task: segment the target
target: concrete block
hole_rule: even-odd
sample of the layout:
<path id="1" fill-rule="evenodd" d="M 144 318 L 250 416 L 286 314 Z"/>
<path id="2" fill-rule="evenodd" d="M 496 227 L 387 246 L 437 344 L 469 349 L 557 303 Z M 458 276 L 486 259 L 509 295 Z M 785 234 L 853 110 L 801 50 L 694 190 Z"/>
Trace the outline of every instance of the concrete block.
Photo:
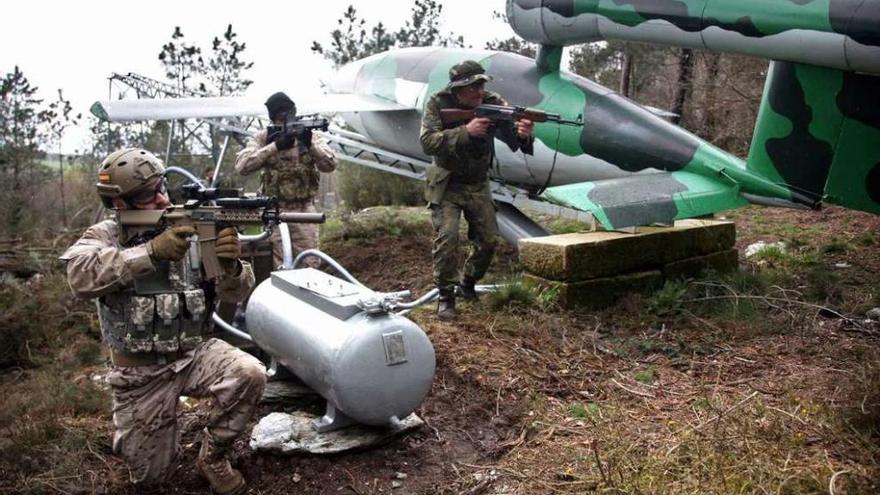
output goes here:
<path id="1" fill-rule="evenodd" d="M 524 279 L 540 287 L 559 287 L 559 303 L 562 308 L 567 309 L 579 308 L 584 309 L 598 309 L 610 306 L 616 303 L 619 298 L 630 293 L 646 293 L 662 287 L 664 280 L 662 273 L 658 270 L 647 271 L 593 279 L 584 281 L 572 282 L 559 282 L 528 274 L 524 274 Z"/>
<path id="2" fill-rule="evenodd" d="M 731 222 L 724 221 L 691 219 L 677 222 L 673 227 L 640 227 L 638 233 L 594 232 L 568 234 L 521 240 L 519 244 L 520 261 L 527 272 L 549 280 L 570 281 L 580 281 L 623 273 L 655 269 L 671 262 L 705 255 L 732 248 L 735 241 L 735 225 Z"/>
<path id="3" fill-rule="evenodd" d="M 728 273 L 738 270 L 738 251 L 735 249 L 729 249 L 704 256 L 700 256 L 671 262 L 663 266 L 661 270 L 664 276 L 667 280 L 671 280 L 683 278 L 694 278 L 698 276 L 706 270 L 712 270 L 722 273 Z"/>

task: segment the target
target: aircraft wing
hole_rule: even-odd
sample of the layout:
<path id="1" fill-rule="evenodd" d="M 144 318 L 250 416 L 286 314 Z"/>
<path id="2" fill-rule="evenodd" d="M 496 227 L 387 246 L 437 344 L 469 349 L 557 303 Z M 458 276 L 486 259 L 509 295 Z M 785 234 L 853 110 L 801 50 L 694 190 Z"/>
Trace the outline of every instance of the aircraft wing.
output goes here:
<path id="1" fill-rule="evenodd" d="M 620 178 L 558 186 L 547 189 L 540 197 L 556 204 L 591 213 L 607 229 L 611 230 L 656 223 L 671 224 L 674 220 L 695 217 L 747 205 L 748 201 L 739 194 L 739 188 L 736 184 L 723 182 L 688 172 L 679 171 L 670 173 L 640 174 Z"/>
<path id="2" fill-rule="evenodd" d="M 263 101 L 244 97 L 210 97 L 204 98 L 138 99 L 94 102 L 90 111 L 101 120 L 116 122 L 153 120 L 208 119 L 231 117 L 266 117 L 266 110 Z M 297 110 L 300 115 L 323 113 L 356 112 L 372 112 L 410 110 L 413 108 L 374 96 L 349 94 L 327 94 L 315 99 L 297 99 Z"/>

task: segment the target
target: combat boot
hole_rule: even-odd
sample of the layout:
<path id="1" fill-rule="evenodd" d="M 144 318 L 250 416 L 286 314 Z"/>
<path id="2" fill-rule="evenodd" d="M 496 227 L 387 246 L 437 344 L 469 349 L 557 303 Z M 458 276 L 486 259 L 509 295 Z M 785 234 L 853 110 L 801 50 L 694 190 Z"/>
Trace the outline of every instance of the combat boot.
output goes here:
<path id="1" fill-rule="evenodd" d="M 464 276 L 461 280 L 457 288 L 459 293 L 463 299 L 470 301 L 478 300 L 478 295 L 475 290 L 475 280 L 469 277 Z"/>
<path id="2" fill-rule="evenodd" d="M 244 492 L 246 484 L 240 472 L 232 467 L 225 455 L 218 450 L 207 431 L 203 437 L 201 448 L 196 463 L 196 467 L 201 474 L 209 483 L 214 493 L 222 495 L 236 495 Z"/>
<path id="3" fill-rule="evenodd" d="M 438 300 L 438 319 L 445 321 L 449 321 L 456 318 L 455 301 L 455 293 L 453 289 L 440 289 L 440 294 Z"/>

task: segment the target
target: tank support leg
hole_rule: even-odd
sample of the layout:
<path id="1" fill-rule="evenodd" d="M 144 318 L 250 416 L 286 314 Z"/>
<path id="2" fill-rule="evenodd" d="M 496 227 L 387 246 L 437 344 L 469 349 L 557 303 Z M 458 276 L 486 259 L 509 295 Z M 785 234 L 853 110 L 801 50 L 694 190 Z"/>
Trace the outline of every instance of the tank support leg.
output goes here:
<path id="1" fill-rule="evenodd" d="M 324 416 L 317 420 L 313 420 L 313 426 L 317 432 L 322 433 L 339 429 L 349 426 L 357 422 L 345 415 L 342 411 L 338 410 L 332 402 L 328 401 Z"/>

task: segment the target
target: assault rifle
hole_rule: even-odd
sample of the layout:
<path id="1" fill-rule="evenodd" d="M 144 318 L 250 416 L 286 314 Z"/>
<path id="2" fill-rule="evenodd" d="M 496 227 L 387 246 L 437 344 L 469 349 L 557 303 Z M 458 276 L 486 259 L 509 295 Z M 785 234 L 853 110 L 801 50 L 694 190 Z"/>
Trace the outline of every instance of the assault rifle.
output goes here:
<path id="1" fill-rule="evenodd" d="M 244 197 L 240 189 L 202 188 L 196 185 L 187 185 L 182 188 L 186 202 L 182 205 L 171 206 L 164 210 L 138 210 L 132 209 L 116 210 L 117 220 L 122 230 L 122 238 L 127 245 L 135 245 L 151 239 L 169 227 L 183 225 L 195 227 L 206 277 L 210 280 L 219 276 L 222 272 L 216 253 L 215 243 L 218 231 L 229 226 L 263 225 L 266 230 L 270 230 L 280 223 L 323 223 L 326 216 L 322 213 L 307 213 L 282 211 L 278 208 L 276 199 L 271 197 Z"/>
<path id="2" fill-rule="evenodd" d="M 267 127 L 267 134 L 269 143 L 273 142 L 285 135 L 291 135 L 296 138 L 300 154 L 306 153 L 310 144 L 302 141 L 301 137 L 306 130 L 310 131 L 319 130 L 326 132 L 329 128 L 329 119 L 315 115 L 311 116 L 299 117 L 290 118 L 281 125 L 272 125 Z"/>
<path id="3" fill-rule="evenodd" d="M 475 118 L 486 118 L 496 121 L 514 121 L 525 119 L 538 123 L 552 122 L 564 125 L 583 126 L 582 115 L 578 116 L 577 120 L 565 120 L 558 114 L 545 112 L 537 109 L 517 106 L 507 106 L 487 104 L 482 104 L 472 109 L 440 109 L 441 122 L 445 125 L 468 122 Z"/>

